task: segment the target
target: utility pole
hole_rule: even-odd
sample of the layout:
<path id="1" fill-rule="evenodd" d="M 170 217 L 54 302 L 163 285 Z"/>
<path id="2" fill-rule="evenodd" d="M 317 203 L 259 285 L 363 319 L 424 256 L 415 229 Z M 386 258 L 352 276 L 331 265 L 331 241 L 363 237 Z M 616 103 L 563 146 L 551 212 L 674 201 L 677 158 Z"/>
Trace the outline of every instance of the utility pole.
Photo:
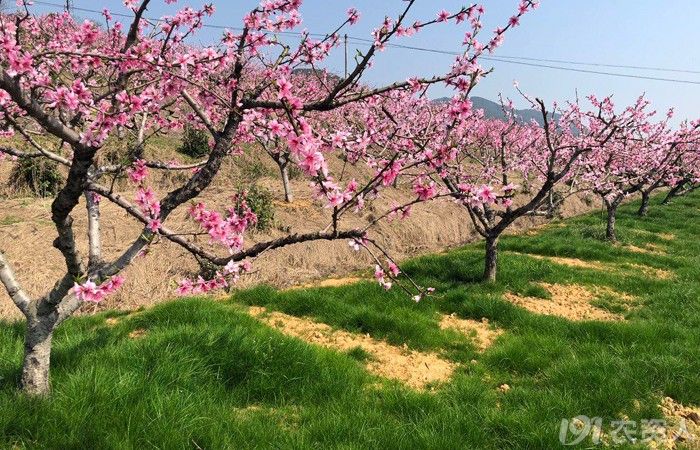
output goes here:
<path id="1" fill-rule="evenodd" d="M 65 3 L 65 11 L 69 13 L 69 15 L 72 11 L 73 5 L 73 0 L 66 0 Z"/>
<path id="2" fill-rule="evenodd" d="M 344 36 L 344 78 L 348 78 L 348 36 L 346 33 Z"/>

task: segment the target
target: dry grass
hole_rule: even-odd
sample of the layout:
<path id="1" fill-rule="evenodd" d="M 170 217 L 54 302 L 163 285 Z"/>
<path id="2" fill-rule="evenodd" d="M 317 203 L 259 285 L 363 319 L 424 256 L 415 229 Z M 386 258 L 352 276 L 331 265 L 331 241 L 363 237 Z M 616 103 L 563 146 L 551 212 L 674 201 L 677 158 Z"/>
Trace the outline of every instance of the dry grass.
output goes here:
<path id="1" fill-rule="evenodd" d="M 664 248 L 653 244 L 648 244 L 644 247 L 640 247 L 633 245 L 624 245 L 624 249 L 637 253 L 647 254 L 654 255 L 665 255 L 666 253 Z"/>
<path id="2" fill-rule="evenodd" d="M 147 332 L 145 329 L 140 328 L 134 330 L 129 333 L 129 338 L 132 339 L 138 339 L 142 338 L 146 336 Z"/>
<path id="3" fill-rule="evenodd" d="M 684 448 L 693 449 L 700 449 L 700 408 L 685 406 L 677 402 L 670 397 L 663 397 L 660 407 L 668 425 L 661 430 L 655 430 L 662 432 L 663 439 L 660 448 L 677 448 L 679 442 Z"/>
<path id="4" fill-rule="evenodd" d="M 641 264 L 631 263 L 616 264 L 585 260 L 575 258 L 547 256 L 535 254 L 514 252 L 514 253 L 527 256 L 536 259 L 549 261 L 553 263 L 575 268 L 579 268 L 596 270 L 609 272 L 623 270 L 630 270 L 639 271 L 648 276 L 664 280 L 673 278 L 674 274 L 670 271 Z M 661 254 L 651 250 L 633 246 L 625 246 L 624 248 L 638 253 Z"/>
<path id="5" fill-rule="evenodd" d="M 367 281 L 368 278 L 355 277 L 351 276 L 350 277 L 336 278 L 330 278 L 326 279 L 316 280 L 312 282 L 290 287 L 289 289 L 292 290 L 321 287 L 337 287 L 344 286 L 352 284 L 363 281 Z"/>
<path id="6" fill-rule="evenodd" d="M 634 270 L 640 271 L 642 273 L 647 276 L 663 280 L 667 280 L 674 277 L 674 273 L 670 271 L 662 269 L 652 267 L 640 264 L 627 264 L 626 266 Z"/>

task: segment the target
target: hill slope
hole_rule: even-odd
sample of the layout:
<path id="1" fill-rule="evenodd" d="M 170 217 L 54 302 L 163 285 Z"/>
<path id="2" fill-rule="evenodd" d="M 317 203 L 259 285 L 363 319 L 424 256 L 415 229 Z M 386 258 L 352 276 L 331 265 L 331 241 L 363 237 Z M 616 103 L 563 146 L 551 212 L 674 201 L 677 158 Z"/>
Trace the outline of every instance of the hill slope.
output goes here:
<path id="1" fill-rule="evenodd" d="M 472 96 L 470 98 L 474 108 L 483 110 L 486 117 L 490 118 L 503 119 L 506 117 L 500 104 L 482 97 Z M 535 109 L 515 109 L 515 115 L 525 122 L 535 120 L 538 124 L 543 125 L 543 121 L 541 112 Z M 449 101 L 448 96 L 434 100 L 436 102 L 442 102 Z"/>

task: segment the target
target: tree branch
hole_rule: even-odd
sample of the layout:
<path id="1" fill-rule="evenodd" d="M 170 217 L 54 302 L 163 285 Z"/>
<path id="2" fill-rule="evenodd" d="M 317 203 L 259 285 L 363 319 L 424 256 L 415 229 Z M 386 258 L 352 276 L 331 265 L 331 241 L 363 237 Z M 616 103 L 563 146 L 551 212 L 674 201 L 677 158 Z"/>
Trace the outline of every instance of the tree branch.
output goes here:
<path id="1" fill-rule="evenodd" d="M 181 95 L 190 106 L 203 123 L 214 138 L 218 138 L 219 134 L 217 130 L 206 113 L 191 95 L 185 90 L 183 90 Z"/>
<path id="2" fill-rule="evenodd" d="M 159 232 L 165 238 L 179 245 L 196 256 L 203 258 L 216 265 L 223 266 L 232 261 L 238 261 L 257 256 L 265 251 L 299 243 L 317 240 L 328 240 L 361 238 L 366 233 L 362 230 L 349 230 L 337 232 L 317 232 L 302 234 L 294 234 L 277 239 L 257 244 L 248 249 L 229 256 L 219 256 L 200 247 L 184 238 L 181 234 L 162 226 Z M 88 189 L 101 195 L 124 209 L 128 214 L 145 224 L 149 224 L 149 219 L 142 214 L 139 210 L 120 195 L 110 192 L 108 188 L 92 182 Z M 112 269 L 108 269 L 106 275 L 112 275 Z"/>
<path id="3" fill-rule="evenodd" d="M 28 318 L 30 314 L 30 306 L 31 300 L 27 294 L 23 291 L 17 282 L 13 271 L 6 259 L 4 253 L 0 250 L 0 281 L 4 286 L 8 294 L 16 305 L 23 313 Z"/>

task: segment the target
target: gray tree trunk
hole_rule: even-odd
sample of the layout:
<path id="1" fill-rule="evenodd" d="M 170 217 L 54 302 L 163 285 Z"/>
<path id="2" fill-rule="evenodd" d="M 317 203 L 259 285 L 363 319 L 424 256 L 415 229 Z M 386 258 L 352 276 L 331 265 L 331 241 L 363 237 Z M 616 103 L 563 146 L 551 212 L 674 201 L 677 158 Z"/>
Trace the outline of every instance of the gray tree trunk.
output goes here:
<path id="1" fill-rule="evenodd" d="M 607 220 L 606 235 L 606 239 L 612 242 L 617 242 L 616 231 L 615 229 L 616 221 L 617 204 L 611 203 L 607 203 Z"/>
<path id="2" fill-rule="evenodd" d="M 293 201 L 293 196 L 292 189 L 290 184 L 288 168 L 288 162 L 280 160 L 277 162 L 281 173 L 281 177 L 283 185 L 285 202 L 290 203 Z"/>
<path id="3" fill-rule="evenodd" d="M 54 321 L 46 317 L 39 317 L 35 319 L 28 319 L 25 341 L 25 349 L 22 372 L 21 382 L 23 391 L 29 395 L 38 396 L 44 396 L 50 393 L 49 373 L 50 369 L 50 359 Z"/>
<path id="4" fill-rule="evenodd" d="M 96 267 L 102 263 L 101 251 L 100 214 L 100 209 L 99 202 L 96 201 L 93 193 L 86 191 L 84 195 L 86 200 L 86 206 L 88 218 L 88 233 L 89 255 L 90 268 Z"/>
<path id="5" fill-rule="evenodd" d="M 491 283 L 495 282 L 497 274 L 498 247 L 498 236 L 492 237 L 490 236 L 486 238 L 485 246 L 486 250 L 485 260 L 484 281 Z"/>
<path id="6" fill-rule="evenodd" d="M 638 215 L 643 217 L 647 215 L 649 210 L 650 198 L 650 194 L 646 192 L 642 192 L 642 202 L 640 207 L 638 211 Z"/>

